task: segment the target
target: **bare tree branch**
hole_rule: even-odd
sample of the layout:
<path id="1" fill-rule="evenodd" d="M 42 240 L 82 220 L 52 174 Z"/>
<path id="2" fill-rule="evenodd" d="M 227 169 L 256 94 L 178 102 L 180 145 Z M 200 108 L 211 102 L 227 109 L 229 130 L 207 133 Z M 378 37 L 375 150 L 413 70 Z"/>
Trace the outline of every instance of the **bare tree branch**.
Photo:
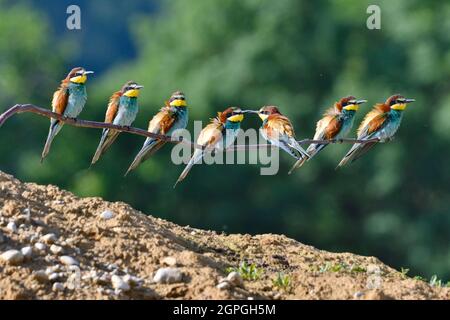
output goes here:
<path id="1" fill-rule="evenodd" d="M 190 141 L 182 139 L 182 137 L 176 138 L 169 136 L 152 133 L 142 129 L 132 127 L 116 125 L 115 124 L 85 120 L 71 118 L 58 114 L 46 109 L 30 104 L 16 104 L 0 115 L 0 127 L 11 117 L 16 114 L 28 112 L 40 115 L 49 118 L 57 119 L 66 124 L 78 127 L 104 129 L 110 129 L 133 134 L 157 139 L 173 143 L 185 143 L 195 148 L 204 149 L 204 147 Z M 309 144 L 314 143 L 321 144 L 344 143 L 363 143 L 380 142 L 379 139 L 358 140 L 358 139 L 345 138 L 343 139 L 317 140 L 309 139 L 304 139 L 297 142 L 300 144 Z M 270 144 L 260 144 L 256 145 L 238 145 L 229 147 L 226 151 L 234 151 L 255 149 L 274 146 Z"/>

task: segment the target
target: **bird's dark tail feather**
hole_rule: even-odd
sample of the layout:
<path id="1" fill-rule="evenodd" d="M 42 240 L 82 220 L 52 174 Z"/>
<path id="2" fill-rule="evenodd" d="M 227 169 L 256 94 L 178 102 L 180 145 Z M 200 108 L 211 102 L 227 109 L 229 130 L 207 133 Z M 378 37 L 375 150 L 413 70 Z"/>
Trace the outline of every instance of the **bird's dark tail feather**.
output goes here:
<path id="1" fill-rule="evenodd" d="M 48 155 L 52 143 L 54 138 L 58 134 L 64 124 L 61 123 L 57 120 L 52 119 L 52 120 L 47 138 L 41 155 L 41 159 L 40 162 L 43 163 L 44 158 Z"/>
<path id="2" fill-rule="evenodd" d="M 204 154 L 204 150 L 199 149 L 195 149 L 194 154 L 188 163 L 176 182 L 173 187 L 174 188 L 176 187 L 178 183 L 184 180 L 188 174 L 194 164 L 198 163 L 202 158 Z"/>
<path id="3" fill-rule="evenodd" d="M 137 168 L 141 163 L 145 161 L 165 144 L 165 142 L 160 140 L 153 140 L 144 145 L 137 155 L 124 175 L 125 176 L 127 176 L 129 172 Z"/>

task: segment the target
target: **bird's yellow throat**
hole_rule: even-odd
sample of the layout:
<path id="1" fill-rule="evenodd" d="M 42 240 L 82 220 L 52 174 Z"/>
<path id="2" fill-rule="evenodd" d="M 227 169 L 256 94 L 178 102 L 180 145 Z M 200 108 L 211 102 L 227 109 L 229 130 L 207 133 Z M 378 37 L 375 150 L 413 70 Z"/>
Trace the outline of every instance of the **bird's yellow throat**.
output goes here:
<path id="1" fill-rule="evenodd" d="M 174 100 L 170 102 L 170 106 L 177 107 L 186 107 L 187 105 L 186 100 L 185 100 L 178 99 Z"/>
<path id="2" fill-rule="evenodd" d="M 401 111 L 405 109 L 407 105 L 406 103 L 398 103 L 393 105 L 392 104 L 391 109 L 395 110 L 399 110 Z"/>
<path id="3" fill-rule="evenodd" d="M 268 117 L 268 115 L 266 114 L 262 114 L 260 113 L 258 114 L 262 121 L 265 121 Z"/>
<path id="4" fill-rule="evenodd" d="M 70 80 L 72 83 L 83 84 L 86 82 L 87 78 L 87 77 L 84 73 L 83 75 L 77 76 L 70 78 Z"/>
<path id="5" fill-rule="evenodd" d="M 124 96 L 131 97 L 129 98 L 137 97 L 139 96 L 139 92 L 141 92 L 137 89 L 131 89 L 127 91 L 124 94 Z"/>
<path id="6" fill-rule="evenodd" d="M 244 115 L 242 114 L 235 114 L 237 115 L 230 116 L 228 119 L 229 121 L 234 122 L 239 122 L 243 121 L 244 117 Z"/>
<path id="7" fill-rule="evenodd" d="M 358 111 L 359 109 L 359 105 L 355 104 L 350 104 L 352 105 L 348 105 L 344 107 L 342 108 L 349 111 Z"/>

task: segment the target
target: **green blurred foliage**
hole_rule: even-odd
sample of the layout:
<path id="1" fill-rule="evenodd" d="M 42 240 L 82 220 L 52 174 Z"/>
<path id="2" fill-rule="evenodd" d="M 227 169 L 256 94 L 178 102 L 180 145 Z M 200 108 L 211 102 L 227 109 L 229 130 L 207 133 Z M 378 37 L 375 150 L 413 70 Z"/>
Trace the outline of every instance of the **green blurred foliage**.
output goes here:
<path id="1" fill-rule="evenodd" d="M 429 2 L 414 0 L 382 1 L 330 1 L 266 0 L 192 1 L 174 0 L 157 3 L 160 10 L 157 14 L 134 14 L 129 28 L 138 56 L 123 63 L 111 65 L 103 75 L 95 75 L 88 82 L 88 104 L 80 117 L 99 120 L 103 118 L 108 96 L 126 81 L 132 79 L 145 85 L 140 100 L 141 110 L 135 125 L 142 128 L 174 90 L 181 89 L 186 93 L 190 107 L 190 119 L 206 121 L 229 104 L 252 108 L 275 103 L 294 123 L 299 138 L 313 137 L 316 122 L 324 110 L 340 97 L 349 94 L 368 99 L 372 105 L 397 92 L 418 100 L 407 109 L 402 126 L 393 142 L 375 148 L 355 164 L 336 171 L 335 166 L 350 146 L 346 144 L 330 146 L 290 177 L 286 175 L 293 160 L 283 153 L 280 172 L 275 176 L 259 176 L 259 166 L 195 166 L 186 180 L 173 190 L 172 185 L 183 168 L 170 162 L 170 145 L 164 148 L 125 179 L 122 175 L 143 142 L 144 138 L 123 134 L 96 166 L 87 170 L 100 136 L 100 130 L 63 128 L 43 166 L 39 164 L 39 157 L 47 132 L 48 121 L 32 115 L 22 115 L 12 119 L 2 128 L 0 146 L 2 169 L 28 181 L 56 184 L 81 196 L 102 196 L 111 201 L 125 201 L 147 213 L 191 226 L 244 233 L 281 233 L 323 249 L 373 255 L 397 267 L 407 266 L 416 274 L 450 278 L 450 260 L 450 169 L 448 165 L 450 132 L 450 3 L 442 1 Z M 75 50 L 64 51 L 65 44 L 52 39 L 42 12 L 29 10 L 24 5 L 4 6 L 0 0 L 0 71 L 1 105 L 24 101 L 45 105 L 49 103 L 52 92 L 71 66 L 67 62 Z M 380 4 L 382 14 L 381 30 L 368 30 L 366 7 L 371 4 Z M 244 123 L 245 128 L 259 126 L 257 119 L 249 118 Z M 356 122 L 360 121 L 371 105 L 362 106 Z M 8 36 L 23 39 L 17 42 L 8 41 Z M 23 22 L 32 19 L 32 25 Z"/>

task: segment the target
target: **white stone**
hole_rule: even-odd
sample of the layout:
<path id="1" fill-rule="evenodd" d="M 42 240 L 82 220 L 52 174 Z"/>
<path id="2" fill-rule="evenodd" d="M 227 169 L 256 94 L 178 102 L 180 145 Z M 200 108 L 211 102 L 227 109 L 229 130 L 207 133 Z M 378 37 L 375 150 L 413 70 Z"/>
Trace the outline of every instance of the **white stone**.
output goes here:
<path id="1" fill-rule="evenodd" d="M 55 234 L 54 233 L 51 233 L 47 234 L 41 237 L 41 240 L 46 243 L 48 244 L 52 244 L 56 242 L 57 240 L 57 238 Z"/>
<path id="2" fill-rule="evenodd" d="M 108 220 L 114 218 L 115 214 L 110 210 L 106 210 L 104 211 L 100 214 L 100 217 L 105 220 Z"/>
<path id="3" fill-rule="evenodd" d="M 54 281 L 55 281 L 60 278 L 60 275 L 57 273 L 51 273 L 48 277 L 49 280 L 53 282 Z"/>
<path id="4" fill-rule="evenodd" d="M 107 267 L 108 270 L 111 270 L 118 269 L 118 268 L 117 264 L 112 263 L 114 264 L 109 264 Z"/>
<path id="5" fill-rule="evenodd" d="M 15 223 L 16 222 L 11 221 L 7 224 L 7 228 L 10 232 L 15 233 L 17 232 L 17 227 Z"/>
<path id="6" fill-rule="evenodd" d="M 130 288 L 129 284 L 124 281 L 121 277 L 117 275 L 113 275 L 111 278 L 111 282 L 114 289 L 119 290 L 126 291 L 130 290 Z"/>
<path id="7" fill-rule="evenodd" d="M 226 290 L 230 288 L 231 286 L 229 282 L 228 281 L 224 281 L 224 282 L 219 283 L 216 287 L 221 290 Z"/>
<path id="8" fill-rule="evenodd" d="M 160 268 L 156 273 L 153 279 L 154 282 L 159 283 L 174 283 L 181 282 L 182 280 L 183 275 L 181 272 L 178 268 L 172 268 L 168 267 L 166 268 Z"/>
<path id="9" fill-rule="evenodd" d="M 0 259 L 7 262 L 11 264 L 17 264 L 21 263 L 24 259 L 24 256 L 20 251 L 16 250 L 8 250 L 0 255 Z"/>
<path id="10" fill-rule="evenodd" d="M 69 256 L 61 256 L 59 259 L 62 264 L 67 265 L 78 265 L 78 261 L 73 258 Z"/>
<path id="11" fill-rule="evenodd" d="M 47 274 L 44 270 L 40 270 L 33 272 L 33 274 L 34 277 L 38 282 L 45 283 L 49 281 L 49 278 Z"/>
<path id="12" fill-rule="evenodd" d="M 64 249 L 60 246 L 53 244 L 50 246 L 50 250 L 53 254 L 57 255 L 63 253 Z"/>
<path id="13" fill-rule="evenodd" d="M 230 272 L 227 277 L 227 281 L 232 285 L 238 287 L 243 287 L 243 280 L 239 273 L 234 271 L 232 272 Z"/>
<path id="14" fill-rule="evenodd" d="M 30 259 L 32 256 L 32 251 L 33 251 L 31 246 L 26 246 L 21 249 L 21 252 L 26 259 Z"/>
<path id="15" fill-rule="evenodd" d="M 64 286 L 63 284 L 59 282 L 55 282 L 52 287 L 52 290 L 55 291 L 64 291 Z"/>
<path id="16" fill-rule="evenodd" d="M 44 244 L 40 242 L 38 242 L 34 244 L 34 248 L 38 250 L 38 251 L 42 251 L 42 252 L 46 250 L 47 246 Z"/>

